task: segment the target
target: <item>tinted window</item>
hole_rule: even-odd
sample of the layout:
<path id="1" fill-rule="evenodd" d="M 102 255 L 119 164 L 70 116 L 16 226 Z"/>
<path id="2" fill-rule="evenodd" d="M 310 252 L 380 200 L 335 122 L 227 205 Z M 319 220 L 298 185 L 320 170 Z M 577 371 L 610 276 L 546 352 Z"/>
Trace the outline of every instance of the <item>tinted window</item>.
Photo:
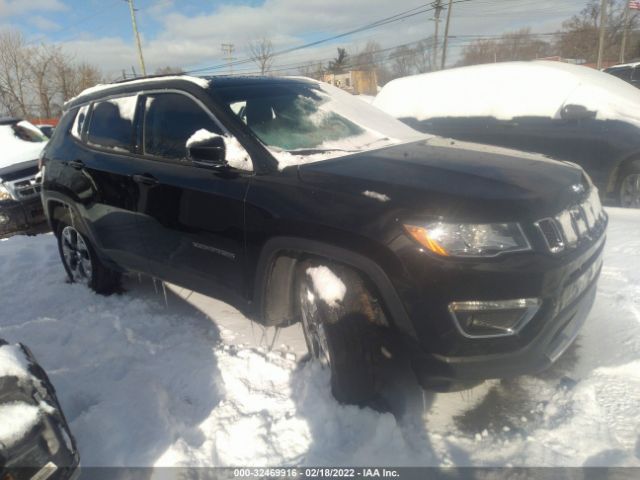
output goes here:
<path id="1" fill-rule="evenodd" d="M 144 126 L 144 153 L 163 157 L 181 159 L 187 156 L 186 143 L 198 131 L 202 129 L 222 135 L 221 129 L 205 110 L 189 97 L 175 93 L 150 95 L 147 99 Z"/>
<path id="2" fill-rule="evenodd" d="M 94 105 L 89 128 L 88 140 L 91 144 L 111 148 L 118 150 L 125 150 L 129 151 L 132 143 L 133 133 L 132 128 L 136 105 L 136 97 L 124 97 L 95 103 Z"/>
<path id="3" fill-rule="evenodd" d="M 614 68 L 607 70 L 607 73 L 609 73 L 613 75 L 626 81 L 630 81 L 631 80 L 632 70 L 630 67 L 621 67 L 619 68 Z"/>

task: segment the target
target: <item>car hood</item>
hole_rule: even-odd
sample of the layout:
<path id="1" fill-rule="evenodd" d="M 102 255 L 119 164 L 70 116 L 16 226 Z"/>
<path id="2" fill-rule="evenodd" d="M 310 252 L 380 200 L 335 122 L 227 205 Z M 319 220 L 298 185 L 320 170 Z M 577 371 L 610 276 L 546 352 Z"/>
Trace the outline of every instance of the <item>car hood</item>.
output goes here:
<path id="1" fill-rule="evenodd" d="M 46 142 L 28 142 L 16 140 L 6 147 L 3 143 L 1 146 L 5 152 L 0 153 L 0 168 L 10 167 L 20 163 L 33 160 L 37 160 L 41 152 L 46 145 Z"/>
<path id="2" fill-rule="evenodd" d="M 461 221 L 520 221 L 525 218 L 536 220 L 554 214 L 571 205 L 575 204 L 589 187 L 587 178 L 580 167 L 541 156 L 512 150 L 433 137 L 423 141 L 381 149 L 299 166 L 299 176 L 302 181 L 321 189 L 353 194 L 363 194 L 372 200 L 386 203 L 389 208 L 397 207 L 408 208 L 427 215 L 443 216 Z"/>

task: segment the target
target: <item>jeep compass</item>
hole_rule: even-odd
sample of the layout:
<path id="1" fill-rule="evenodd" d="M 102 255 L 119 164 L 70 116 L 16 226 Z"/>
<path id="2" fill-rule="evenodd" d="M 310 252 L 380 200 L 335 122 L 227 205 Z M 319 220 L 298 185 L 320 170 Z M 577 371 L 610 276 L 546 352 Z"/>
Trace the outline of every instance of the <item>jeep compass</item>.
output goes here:
<path id="1" fill-rule="evenodd" d="M 341 402 L 366 404 L 386 387 L 390 366 L 412 369 L 422 387 L 438 389 L 535 371 L 550 365 L 573 342 L 592 305 L 601 268 L 607 218 L 600 204 L 597 190 L 580 166 L 508 150 L 423 135 L 355 97 L 332 86 L 305 78 L 213 77 L 166 76 L 93 87 L 70 102 L 43 156 L 42 204 L 58 242 L 62 263 L 70 278 L 104 294 L 116 291 L 122 273 L 139 272 L 222 299 L 263 325 L 281 327 L 301 322 L 311 357 L 330 370 L 333 394 Z"/>

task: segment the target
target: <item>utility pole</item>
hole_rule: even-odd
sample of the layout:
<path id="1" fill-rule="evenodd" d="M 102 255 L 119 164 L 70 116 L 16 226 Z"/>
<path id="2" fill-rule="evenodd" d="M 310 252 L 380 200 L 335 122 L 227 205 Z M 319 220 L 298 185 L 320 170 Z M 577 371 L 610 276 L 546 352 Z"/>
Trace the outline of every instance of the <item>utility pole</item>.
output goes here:
<path id="1" fill-rule="evenodd" d="M 448 44 L 449 31 L 452 12 L 453 0 L 449 0 L 445 30 L 444 38 L 443 51 L 442 56 L 441 69 L 444 70 L 446 65 L 446 61 Z"/>
<path id="2" fill-rule="evenodd" d="M 599 45 L 597 63 L 597 68 L 598 70 L 602 69 L 603 63 L 604 50 L 606 37 L 606 31 L 607 13 L 606 8 L 607 4 L 607 0 L 601 0 L 600 15 L 600 30 Z"/>
<path id="3" fill-rule="evenodd" d="M 147 76 L 146 68 L 143 55 L 141 43 L 135 14 L 136 10 L 134 6 L 133 0 L 126 0 L 129 4 L 131 16 L 133 30 L 136 41 L 139 58 L 140 65 L 143 76 Z"/>
<path id="4" fill-rule="evenodd" d="M 234 44 L 232 43 L 223 43 L 221 45 L 223 53 L 225 53 L 225 57 L 228 65 L 229 73 L 231 76 L 233 73 L 233 67 L 232 63 L 235 59 L 232 55 L 234 51 Z"/>
<path id="5" fill-rule="evenodd" d="M 434 41 L 433 64 L 433 70 L 438 70 L 438 41 L 439 29 L 440 15 L 443 8 L 442 4 L 442 0 L 435 0 L 434 4 L 435 14 L 435 28 Z"/>
<path id="6" fill-rule="evenodd" d="M 630 6 L 629 1 L 626 1 L 624 17 L 624 31 L 622 39 L 621 49 L 620 54 L 619 63 L 625 63 L 626 53 L 626 46 L 627 44 L 630 25 Z"/>

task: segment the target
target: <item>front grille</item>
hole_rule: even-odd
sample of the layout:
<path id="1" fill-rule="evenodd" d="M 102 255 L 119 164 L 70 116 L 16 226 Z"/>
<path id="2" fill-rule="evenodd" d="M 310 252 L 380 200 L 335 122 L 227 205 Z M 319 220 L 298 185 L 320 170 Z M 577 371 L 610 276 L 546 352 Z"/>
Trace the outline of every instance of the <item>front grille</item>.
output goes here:
<path id="1" fill-rule="evenodd" d="M 534 223 L 542 235 L 550 252 L 559 253 L 568 248 L 575 248 L 579 243 L 599 237 L 603 230 L 606 220 L 606 215 L 601 205 L 597 189 L 593 188 L 585 201 L 559 213 L 555 217 L 543 219 Z"/>
<path id="2" fill-rule="evenodd" d="M 31 198 L 40 194 L 41 189 L 41 185 L 38 179 L 34 175 L 27 177 L 18 179 L 11 181 L 5 181 L 4 185 L 13 195 L 14 198 L 19 201 Z"/>

